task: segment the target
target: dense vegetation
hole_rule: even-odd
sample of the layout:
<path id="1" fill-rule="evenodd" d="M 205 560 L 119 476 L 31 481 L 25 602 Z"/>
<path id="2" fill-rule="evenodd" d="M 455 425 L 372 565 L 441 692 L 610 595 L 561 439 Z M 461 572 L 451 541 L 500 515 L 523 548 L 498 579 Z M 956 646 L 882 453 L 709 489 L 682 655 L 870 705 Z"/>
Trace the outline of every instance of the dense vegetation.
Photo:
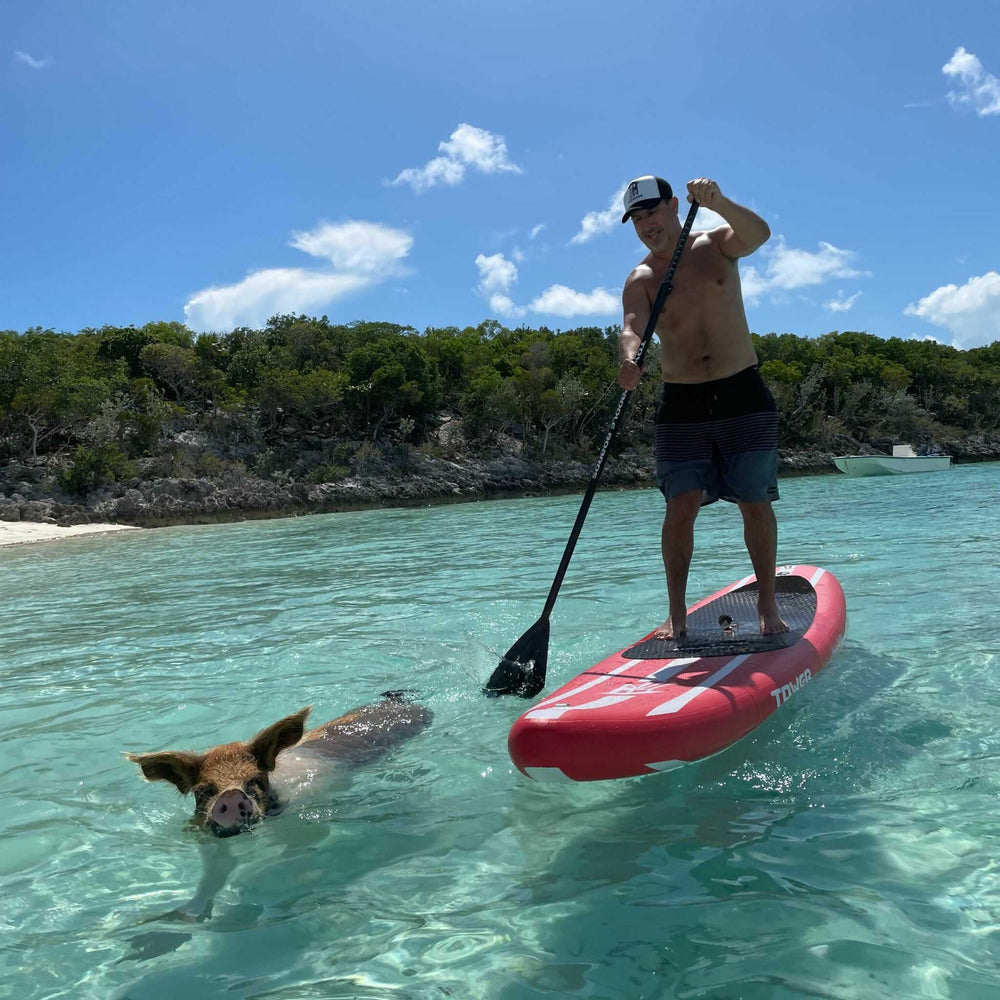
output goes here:
<path id="1" fill-rule="evenodd" d="M 398 463 L 413 447 L 448 457 L 489 456 L 503 443 L 537 459 L 592 458 L 617 395 L 617 328 L 585 327 L 555 332 L 545 328 L 508 329 L 491 320 L 476 327 L 415 329 L 384 323 L 331 324 L 326 317 L 274 316 L 263 329 L 238 328 L 227 334 L 196 335 L 179 323 L 151 323 L 140 328 L 107 326 L 66 335 L 39 328 L 0 332 L 0 462 L 57 464 L 65 487 L 79 494 L 96 485 L 136 475 L 219 475 L 233 469 L 262 475 L 330 482 L 393 455 Z M 839 450 L 892 438 L 922 444 L 1000 430 L 1000 342 L 964 352 L 932 341 L 888 339 L 861 332 L 833 332 L 812 340 L 791 334 L 753 335 L 763 374 L 782 410 L 782 448 Z M 619 448 L 649 441 L 657 379 L 644 380 Z"/>

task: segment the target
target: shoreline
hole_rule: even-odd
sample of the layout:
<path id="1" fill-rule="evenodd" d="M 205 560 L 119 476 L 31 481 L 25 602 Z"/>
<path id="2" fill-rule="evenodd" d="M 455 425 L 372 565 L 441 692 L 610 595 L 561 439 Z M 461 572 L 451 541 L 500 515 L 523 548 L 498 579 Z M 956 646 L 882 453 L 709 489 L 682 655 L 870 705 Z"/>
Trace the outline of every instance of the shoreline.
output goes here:
<path id="1" fill-rule="evenodd" d="M 62 540 L 66 538 L 125 531 L 142 530 L 136 526 L 119 524 L 84 524 L 64 526 L 42 522 L 19 521 L 15 522 L 0 521 L 0 548 L 28 544 Z"/>
<path id="2" fill-rule="evenodd" d="M 403 455 L 375 456 L 341 479 L 319 482 L 289 476 L 265 477 L 235 467 L 215 476 L 170 477 L 140 474 L 129 480 L 104 484 L 81 495 L 67 493 L 53 468 L 46 464 L 0 467 L 0 523 L 44 523 L 61 526 L 94 525 L 126 525 L 147 527 L 228 522 L 310 514 L 577 493 L 586 490 L 594 467 L 590 461 L 539 461 L 514 455 L 452 459 L 409 449 Z M 630 489 L 656 486 L 647 454 L 627 453 L 607 461 L 601 489 Z M 782 457 L 779 475 L 807 474 L 834 471 L 826 454 L 788 454 Z"/>
<path id="3" fill-rule="evenodd" d="M 548 466 L 511 459 L 464 463 L 418 458 L 404 476 L 392 478 L 385 475 L 353 476 L 332 484 L 280 483 L 245 475 L 238 478 L 135 480 L 92 496 L 81 504 L 53 498 L 43 483 L 18 482 L 9 499 L 0 491 L 0 548 L 95 534 L 169 526 L 229 523 L 364 510 L 423 507 L 507 499 L 582 494 L 589 484 L 591 467 L 582 463 L 559 463 Z M 601 492 L 656 488 L 650 469 L 628 458 L 610 463 L 600 488 Z M 808 476 L 840 476 L 826 454 L 783 454 L 778 480 Z M 998 456 L 990 453 L 979 460 L 996 461 Z"/>
<path id="4" fill-rule="evenodd" d="M 384 482 L 353 483 L 353 489 L 320 497 L 312 489 L 308 498 L 283 495 L 278 502 L 262 502 L 259 496 L 242 494 L 236 503 L 170 504 L 168 509 L 151 510 L 141 503 L 130 511 L 132 524 L 108 520 L 72 522 L 52 519 L 51 514 L 65 514 L 56 507 L 36 501 L 23 511 L 37 516 L 49 513 L 44 521 L 22 517 L 17 520 L 0 519 L 0 549 L 21 545 L 57 541 L 81 536 L 189 525 L 218 524 L 299 517 L 321 514 L 436 506 L 549 496 L 582 495 L 588 484 L 580 472 L 569 480 L 542 482 L 529 479 L 505 488 L 483 488 L 483 484 L 463 488 L 451 481 L 443 490 L 440 483 L 424 489 L 397 491 Z M 614 492 L 656 488 L 651 478 L 633 475 L 602 484 L 599 491 Z M 784 477 L 836 474 L 834 469 L 785 470 Z M 187 487 L 186 494 L 194 482 L 174 481 Z M 113 517 L 118 511 L 106 511 Z M 190 490 L 197 494 L 204 490 Z"/>

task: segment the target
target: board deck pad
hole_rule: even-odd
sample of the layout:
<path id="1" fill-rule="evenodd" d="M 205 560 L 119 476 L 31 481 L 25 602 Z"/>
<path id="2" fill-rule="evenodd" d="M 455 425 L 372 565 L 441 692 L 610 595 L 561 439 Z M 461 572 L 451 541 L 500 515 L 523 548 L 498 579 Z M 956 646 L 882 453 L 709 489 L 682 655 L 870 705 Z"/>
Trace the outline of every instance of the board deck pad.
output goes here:
<path id="1" fill-rule="evenodd" d="M 757 583 L 753 582 L 719 597 L 688 615 L 686 635 L 676 639 L 648 639 L 622 652 L 622 656 L 631 659 L 667 659 L 678 656 L 691 657 L 728 656 L 769 651 L 792 646 L 798 641 L 813 622 L 817 606 L 816 592 L 808 580 L 799 575 L 776 578 L 776 597 L 780 615 L 789 627 L 789 632 L 761 635 L 757 605 Z M 735 632 L 727 633 L 718 620 L 727 615 L 736 626 Z"/>

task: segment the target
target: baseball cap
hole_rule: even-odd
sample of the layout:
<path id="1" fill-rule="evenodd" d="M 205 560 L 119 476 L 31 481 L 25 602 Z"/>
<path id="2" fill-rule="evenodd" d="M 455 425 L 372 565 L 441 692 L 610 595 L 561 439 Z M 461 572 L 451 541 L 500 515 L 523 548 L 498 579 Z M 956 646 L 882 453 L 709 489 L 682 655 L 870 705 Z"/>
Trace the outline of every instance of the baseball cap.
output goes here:
<path id="1" fill-rule="evenodd" d="M 632 210 L 653 208 L 661 199 L 669 200 L 674 196 L 669 183 L 661 178 L 650 175 L 646 175 L 633 180 L 627 185 L 623 199 L 624 212 L 622 224 L 629 220 Z"/>

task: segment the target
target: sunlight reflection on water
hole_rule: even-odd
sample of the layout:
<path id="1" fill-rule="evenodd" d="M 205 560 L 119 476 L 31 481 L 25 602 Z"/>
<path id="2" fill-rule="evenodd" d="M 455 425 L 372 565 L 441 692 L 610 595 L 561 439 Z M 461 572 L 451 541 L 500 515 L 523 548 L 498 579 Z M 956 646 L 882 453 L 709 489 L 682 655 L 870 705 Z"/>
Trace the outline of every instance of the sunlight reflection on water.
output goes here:
<path id="1" fill-rule="evenodd" d="M 927 476 L 864 481 L 832 476 L 783 481 L 778 560 L 817 563 L 838 575 L 848 598 L 848 639 L 831 668 L 738 746 L 699 764 L 655 778 L 556 788 L 534 785 L 515 772 L 505 752 L 506 731 L 525 703 L 483 699 L 479 690 L 501 653 L 538 617 L 578 506 L 574 496 L 126 533 L 1 551 L 2 783 L 1 923 L 7 945 L 1 990 L 16 997 L 531 997 L 547 993 L 616 998 L 675 996 L 985 997 L 996 995 L 1000 907 L 995 842 L 1000 683 L 994 632 L 986 625 L 1000 581 L 1000 466 L 990 463 Z M 416 688 L 436 715 L 430 730 L 329 797 L 307 799 L 228 848 L 238 863 L 207 922 L 144 921 L 190 900 L 202 868 L 195 835 L 185 829 L 189 806 L 164 786 L 144 784 L 119 752 L 239 740 L 308 703 L 321 722 L 392 687 Z M 655 492 L 598 494 L 553 615 L 548 689 L 647 631 L 664 613 Z M 693 600 L 749 572 L 738 515 L 721 503 L 702 512 L 688 597 Z"/>

